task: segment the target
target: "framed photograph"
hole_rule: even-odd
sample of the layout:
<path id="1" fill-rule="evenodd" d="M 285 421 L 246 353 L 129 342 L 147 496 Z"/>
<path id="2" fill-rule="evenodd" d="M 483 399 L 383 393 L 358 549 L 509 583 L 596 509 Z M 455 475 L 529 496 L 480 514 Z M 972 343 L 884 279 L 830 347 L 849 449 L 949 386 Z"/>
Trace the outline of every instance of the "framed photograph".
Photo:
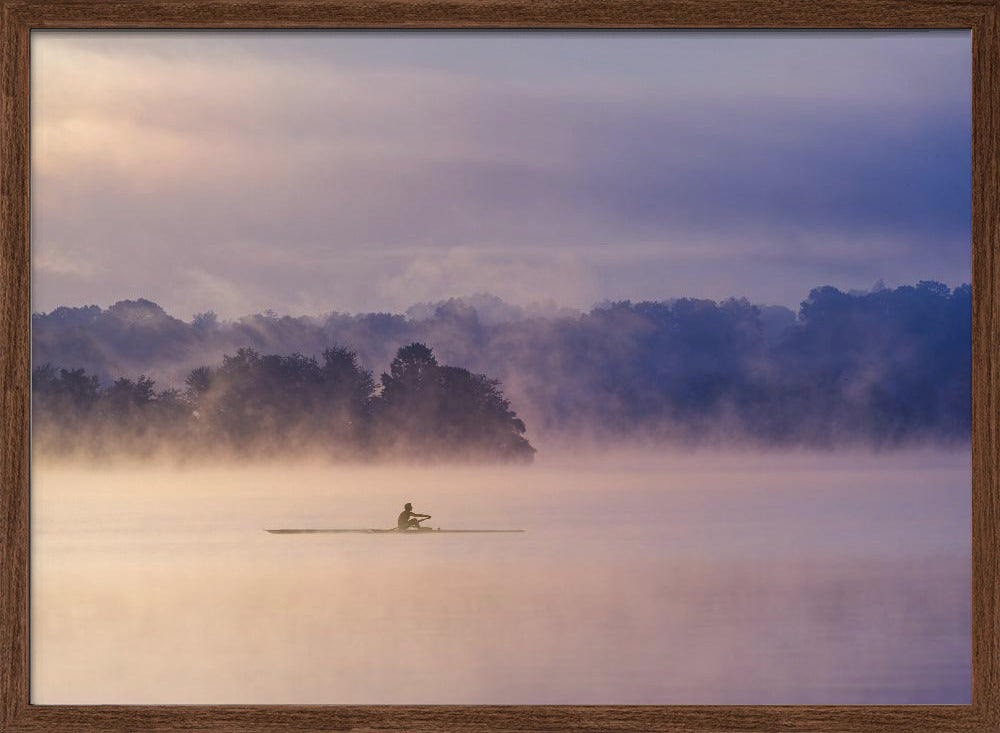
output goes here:
<path id="1" fill-rule="evenodd" d="M 0 473 L 0 731 L 667 730 L 989 731 L 998 727 L 998 374 L 998 2 L 542 2 L 0 2 L 3 341 L 0 354 L 4 455 Z"/>

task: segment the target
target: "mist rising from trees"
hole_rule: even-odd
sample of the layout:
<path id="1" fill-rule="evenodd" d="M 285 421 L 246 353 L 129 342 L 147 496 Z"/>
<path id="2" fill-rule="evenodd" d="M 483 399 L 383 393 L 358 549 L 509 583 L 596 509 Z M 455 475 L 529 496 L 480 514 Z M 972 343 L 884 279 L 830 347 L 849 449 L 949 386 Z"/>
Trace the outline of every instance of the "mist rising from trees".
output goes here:
<path id="1" fill-rule="evenodd" d="M 498 382 L 458 367 L 439 365 L 431 349 L 417 342 L 399 349 L 377 390 L 371 373 L 358 365 L 356 354 L 340 347 L 324 350 L 321 361 L 301 355 L 262 355 L 248 347 L 224 358 L 221 366 L 196 368 L 187 376 L 185 390 L 169 389 L 157 393 L 149 377 L 119 378 L 104 389 L 96 376 L 43 364 L 33 370 L 34 444 L 44 453 L 95 456 L 173 454 L 177 456 L 289 456 L 307 452 L 352 459 L 392 458 L 509 461 L 530 461 L 536 451 L 524 437 L 525 425 L 509 407 Z"/>
<path id="2" fill-rule="evenodd" d="M 408 378 L 394 370 L 400 344 L 424 344 L 434 351 L 437 397 L 424 397 L 435 406 L 439 447 L 468 433 L 473 422 L 465 412 L 475 395 L 495 394 L 495 414 L 517 408 L 502 436 L 523 438 L 515 426 L 522 417 L 534 439 L 588 437 L 606 440 L 644 438 L 664 443 L 746 443 L 764 446 L 858 447 L 891 448 L 923 442 L 968 444 L 971 427 L 971 287 L 922 282 L 914 286 L 846 293 L 828 286 L 812 290 L 797 314 L 783 307 L 753 305 L 745 299 L 604 303 L 584 313 L 549 306 L 525 309 L 486 295 L 416 305 L 405 314 L 332 314 L 319 318 L 258 314 L 227 323 L 206 312 L 185 323 L 146 300 L 122 301 L 110 307 L 61 308 L 33 316 L 33 362 L 51 370 L 36 375 L 36 414 L 42 386 L 57 377 L 73 395 L 99 392 L 108 405 L 151 392 L 150 379 L 166 390 L 155 395 L 157 421 L 194 408 L 196 398 L 215 404 L 222 383 L 239 392 L 238 372 L 253 353 L 266 385 L 278 374 L 294 373 L 333 407 L 313 416 L 313 392 L 255 406 L 257 422 L 218 430 L 230 442 L 241 430 L 264 431 L 279 443 L 309 442 L 302 436 L 329 435 L 346 444 L 364 444 L 378 433 L 378 446 L 416 446 L 432 437 L 411 418 L 416 408 L 396 388 Z M 379 384 L 373 383 L 367 413 L 359 424 L 354 416 L 366 387 L 363 375 L 387 370 Z M 198 393 L 192 370 L 223 362 L 203 374 L 220 381 Z M 437 366 L 436 359 L 456 367 Z"/>

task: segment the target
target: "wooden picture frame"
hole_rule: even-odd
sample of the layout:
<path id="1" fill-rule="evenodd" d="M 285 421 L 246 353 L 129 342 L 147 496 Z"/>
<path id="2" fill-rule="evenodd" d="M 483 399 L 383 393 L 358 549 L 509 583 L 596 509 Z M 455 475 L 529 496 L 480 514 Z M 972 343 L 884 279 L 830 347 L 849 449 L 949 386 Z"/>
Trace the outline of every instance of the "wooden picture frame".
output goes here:
<path id="1" fill-rule="evenodd" d="M 0 152 L 2 164 L 0 298 L 0 382 L 3 453 L 0 481 L 0 731 L 242 731 L 399 730 L 512 731 L 516 730 L 853 731 L 994 731 L 1000 727 L 1000 359 L 1000 0 L 829 0 L 817 3 L 811 0 L 397 0 L 393 2 L 302 0 L 259 2 L 255 0 L 0 0 L 0 78 Z M 973 111 L 972 229 L 973 247 L 973 488 L 973 696 L 971 706 L 662 706 L 46 706 L 29 704 L 30 260 L 29 221 L 29 37 L 32 29 L 115 28 L 488 28 L 708 28 L 891 29 L 958 28 L 972 29 Z"/>

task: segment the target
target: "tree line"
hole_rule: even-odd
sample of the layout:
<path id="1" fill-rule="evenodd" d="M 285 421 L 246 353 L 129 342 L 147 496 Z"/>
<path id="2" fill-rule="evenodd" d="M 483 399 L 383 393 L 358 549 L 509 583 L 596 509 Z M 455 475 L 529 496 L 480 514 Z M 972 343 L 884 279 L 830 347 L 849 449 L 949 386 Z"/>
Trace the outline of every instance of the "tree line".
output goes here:
<path id="1" fill-rule="evenodd" d="M 87 370 L 106 381 L 119 374 L 145 373 L 162 384 L 181 385 L 192 369 L 245 345 L 263 353 L 320 353 L 330 343 L 345 344 L 365 369 L 385 369 L 395 357 L 395 344 L 417 342 L 429 345 L 444 362 L 499 379 L 535 438 L 589 436 L 607 442 L 643 437 L 662 442 L 824 446 L 855 445 L 888 448 L 925 442 L 968 443 L 971 429 L 971 288 L 928 282 L 849 293 L 829 286 L 812 289 L 797 310 L 752 304 L 745 299 L 604 302 L 585 312 L 515 306 L 485 295 L 421 304 L 404 313 L 332 314 L 314 318 L 260 314 L 225 322 L 206 312 L 187 322 L 172 317 L 151 301 L 122 301 L 110 307 L 61 308 L 33 316 L 33 361 Z"/>
<path id="2" fill-rule="evenodd" d="M 271 456 L 318 452 L 340 458 L 375 458 L 398 457 L 429 459 L 530 461 L 536 451 L 524 436 L 526 428 L 503 395 L 499 381 L 458 367 L 439 364 L 431 349 L 419 342 L 400 348 L 378 384 L 351 350 L 341 347 L 325 348 L 320 359 L 296 353 L 289 355 L 262 354 L 251 348 L 240 348 L 216 367 L 196 367 L 186 377 L 183 390 L 172 388 L 156 392 L 153 379 L 120 377 L 104 388 L 97 376 L 80 369 L 57 368 L 47 363 L 33 369 L 33 436 L 37 449 L 47 453 L 101 455 L 148 455 L 164 451 L 189 455 Z"/>

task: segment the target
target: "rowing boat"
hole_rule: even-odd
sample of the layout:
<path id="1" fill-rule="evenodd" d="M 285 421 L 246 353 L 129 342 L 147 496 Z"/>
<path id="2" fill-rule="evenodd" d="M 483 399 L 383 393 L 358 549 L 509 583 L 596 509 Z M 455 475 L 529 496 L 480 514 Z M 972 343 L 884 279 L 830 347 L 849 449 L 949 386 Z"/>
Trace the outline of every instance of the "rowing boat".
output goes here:
<path id="1" fill-rule="evenodd" d="M 418 530 L 378 529 L 267 529 L 266 532 L 273 534 L 322 534 L 345 533 L 381 534 L 413 535 L 455 533 L 522 533 L 524 529 L 440 529 L 422 528 Z"/>

